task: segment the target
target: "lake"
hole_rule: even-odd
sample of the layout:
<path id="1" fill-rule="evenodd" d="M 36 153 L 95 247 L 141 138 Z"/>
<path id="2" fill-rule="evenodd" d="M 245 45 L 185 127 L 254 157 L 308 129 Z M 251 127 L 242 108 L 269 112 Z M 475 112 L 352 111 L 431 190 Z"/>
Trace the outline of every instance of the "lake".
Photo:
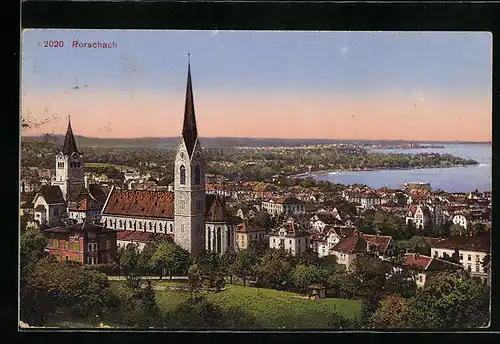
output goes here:
<path id="1" fill-rule="evenodd" d="M 430 183 L 433 190 L 441 189 L 447 192 L 469 192 L 477 189 L 481 192 L 486 191 L 491 191 L 491 175 L 492 153 L 491 144 L 444 144 L 445 148 L 409 149 L 372 149 L 368 152 L 385 153 L 410 154 L 429 153 L 450 154 L 462 158 L 473 159 L 479 162 L 478 165 L 463 167 L 399 170 L 359 171 L 332 172 L 313 176 L 316 180 L 326 180 L 332 182 L 348 185 L 358 183 L 377 189 L 384 186 L 391 188 L 400 188 L 407 182 L 426 182 Z"/>

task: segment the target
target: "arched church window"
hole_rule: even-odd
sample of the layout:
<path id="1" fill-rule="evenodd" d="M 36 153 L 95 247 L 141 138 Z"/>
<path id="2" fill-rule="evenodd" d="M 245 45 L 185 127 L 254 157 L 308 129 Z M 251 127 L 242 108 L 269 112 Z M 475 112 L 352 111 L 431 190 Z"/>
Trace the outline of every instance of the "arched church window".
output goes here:
<path id="1" fill-rule="evenodd" d="M 217 230 L 216 234 L 217 238 L 216 242 L 217 246 L 216 251 L 217 253 L 221 253 L 221 239 L 222 235 L 221 231 L 221 227 L 218 227 Z"/>
<path id="2" fill-rule="evenodd" d="M 123 225 L 122 220 L 119 220 L 119 226 L 121 229 Z"/>
<path id="3" fill-rule="evenodd" d="M 186 166 L 182 165 L 180 167 L 180 184 L 183 185 L 184 185 L 186 181 L 186 176 L 185 167 Z"/>
<path id="4" fill-rule="evenodd" d="M 142 222 L 139 222 L 139 228 L 141 231 L 142 227 Z"/>
<path id="5" fill-rule="evenodd" d="M 149 222 L 149 229 L 151 232 L 152 228 L 152 224 L 153 223 Z"/>
<path id="6" fill-rule="evenodd" d="M 130 219 L 129 224 L 129 228 L 132 228 L 132 222 Z"/>
<path id="7" fill-rule="evenodd" d="M 201 180 L 201 175 L 200 166 L 198 165 L 196 165 L 195 170 L 195 185 L 199 185 Z"/>
<path id="8" fill-rule="evenodd" d="M 170 232 L 173 232 L 173 226 L 174 225 L 170 224 Z"/>

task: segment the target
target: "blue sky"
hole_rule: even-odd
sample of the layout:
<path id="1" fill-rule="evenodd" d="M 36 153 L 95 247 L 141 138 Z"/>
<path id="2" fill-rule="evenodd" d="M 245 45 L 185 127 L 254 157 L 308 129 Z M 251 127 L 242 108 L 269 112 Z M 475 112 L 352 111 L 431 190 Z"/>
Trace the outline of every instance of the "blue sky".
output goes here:
<path id="1" fill-rule="evenodd" d="M 402 90 L 423 89 L 433 92 L 491 92 L 491 37 L 490 33 L 388 32 L 249 32 L 176 31 L 92 30 L 30 30 L 23 33 L 22 53 L 23 67 L 23 87 L 28 91 L 42 88 L 65 89 L 79 82 L 113 89 L 181 91 L 184 85 L 176 81 L 185 77 L 187 53 L 191 53 L 192 70 L 196 75 L 197 91 L 232 92 L 385 92 L 396 88 Z M 71 40 L 85 41 L 116 41 L 119 49 L 71 49 Z M 36 44 L 48 39 L 65 41 L 65 48 L 41 48 Z"/>

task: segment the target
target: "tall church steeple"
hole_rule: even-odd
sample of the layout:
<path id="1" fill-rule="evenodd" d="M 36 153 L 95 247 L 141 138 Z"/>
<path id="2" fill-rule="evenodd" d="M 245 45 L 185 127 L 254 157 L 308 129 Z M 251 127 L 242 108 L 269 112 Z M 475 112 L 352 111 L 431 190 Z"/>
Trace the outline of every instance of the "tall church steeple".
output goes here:
<path id="1" fill-rule="evenodd" d="M 174 183 L 174 241 L 182 247 L 193 254 L 200 252 L 204 247 L 204 237 L 206 198 L 205 187 L 205 163 L 202 154 L 202 148 L 198 136 L 194 111 L 193 94 L 191 78 L 190 64 L 188 61 L 188 69 L 185 104 L 184 119 L 182 135 L 175 160 Z"/>
<path id="2" fill-rule="evenodd" d="M 71 125 L 71 120 L 69 116 L 68 121 L 68 125 L 64 143 L 62 152 L 66 155 L 70 155 L 75 152 L 78 153 L 78 151 L 75 139 L 73 133 Z"/>
<path id="3" fill-rule="evenodd" d="M 194 105 L 192 85 L 190 67 L 190 61 L 188 61 L 188 70 L 186 90 L 184 119 L 182 135 L 189 155 L 191 158 L 196 141 L 198 135 L 197 130 L 195 114 Z"/>
<path id="4" fill-rule="evenodd" d="M 84 186 L 84 170 L 83 153 L 78 151 L 71 125 L 70 119 L 68 119 L 68 125 L 64 143 L 62 149 L 56 157 L 56 172 L 51 185 L 56 185 L 60 187 L 65 200 L 70 200 L 72 191 L 79 189 L 79 186 Z"/>

